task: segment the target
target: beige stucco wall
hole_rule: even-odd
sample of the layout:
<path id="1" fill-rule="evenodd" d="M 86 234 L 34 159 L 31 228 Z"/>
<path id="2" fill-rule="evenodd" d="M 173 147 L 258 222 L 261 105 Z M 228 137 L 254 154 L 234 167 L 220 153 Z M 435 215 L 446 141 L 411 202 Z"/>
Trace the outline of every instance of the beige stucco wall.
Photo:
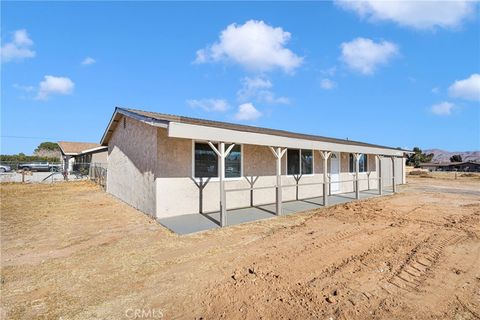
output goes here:
<path id="1" fill-rule="evenodd" d="M 91 163 L 100 164 L 105 164 L 107 163 L 108 151 L 101 151 L 103 152 L 98 152 L 92 153 Z"/>
<path id="2" fill-rule="evenodd" d="M 141 211 L 153 216 L 155 216 L 156 212 L 155 199 L 156 199 L 155 186 L 155 178 L 156 166 L 158 162 L 157 157 L 157 135 L 156 128 L 133 119 L 129 118 L 126 119 L 126 128 L 123 127 L 123 117 L 119 122 L 109 142 L 108 155 L 107 188 L 108 192 Z"/>
<path id="3" fill-rule="evenodd" d="M 382 182 L 384 187 L 392 187 L 392 163 L 390 158 L 383 158 L 381 162 L 382 164 Z M 395 158 L 395 174 L 396 184 L 402 184 L 406 183 L 405 176 L 405 158 Z"/>

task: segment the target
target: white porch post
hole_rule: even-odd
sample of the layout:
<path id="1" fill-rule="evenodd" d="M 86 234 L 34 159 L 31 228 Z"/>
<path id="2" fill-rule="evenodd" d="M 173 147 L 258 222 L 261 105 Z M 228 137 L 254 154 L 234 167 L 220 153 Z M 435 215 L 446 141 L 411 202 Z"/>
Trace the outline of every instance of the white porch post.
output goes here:
<path id="1" fill-rule="evenodd" d="M 356 199 L 359 199 L 360 197 L 359 184 L 359 162 L 361 154 L 357 153 L 354 154 L 355 162 L 355 195 Z"/>
<path id="2" fill-rule="evenodd" d="M 213 143 L 209 141 L 208 143 L 212 149 L 217 155 L 219 158 L 219 162 L 218 171 L 220 190 L 220 226 L 222 227 L 226 226 L 227 222 L 226 209 L 226 203 L 225 182 L 225 159 L 228 155 L 234 146 L 234 144 L 230 145 L 226 151 L 225 148 L 225 143 L 220 141 L 219 146 L 218 150 Z"/>
<path id="3" fill-rule="evenodd" d="M 219 161 L 220 159 L 219 166 L 219 173 L 220 195 L 220 222 L 222 228 L 226 225 L 226 208 L 225 204 L 226 200 L 225 189 L 225 156 L 224 158 L 225 151 L 225 146 L 224 142 L 221 142 L 219 146 L 220 147 L 219 154 L 220 152 Z"/>
<path id="4" fill-rule="evenodd" d="M 382 158 L 380 155 L 376 155 L 376 157 L 378 160 L 378 183 L 379 195 L 381 195 L 383 194 L 382 185 L 383 184 L 382 179 L 382 166 L 381 162 Z"/>
<path id="5" fill-rule="evenodd" d="M 392 183 L 393 193 L 396 193 L 395 176 L 395 157 L 391 157 L 392 167 Z"/>
<path id="6" fill-rule="evenodd" d="M 331 153 L 332 152 L 323 151 L 319 151 L 321 156 L 322 156 L 323 162 L 323 206 L 327 206 L 328 204 L 328 198 L 329 190 L 328 185 L 329 187 L 327 173 L 328 175 L 328 158 L 330 157 Z"/>
<path id="7" fill-rule="evenodd" d="M 282 215 L 282 191 L 281 170 L 281 159 L 287 150 L 285 147 L 282 151 L 282 148 L 278 147 L 274 149 L 273 147 L 269 147 L 276 159 L 276 215 L 278 216 Z"/>

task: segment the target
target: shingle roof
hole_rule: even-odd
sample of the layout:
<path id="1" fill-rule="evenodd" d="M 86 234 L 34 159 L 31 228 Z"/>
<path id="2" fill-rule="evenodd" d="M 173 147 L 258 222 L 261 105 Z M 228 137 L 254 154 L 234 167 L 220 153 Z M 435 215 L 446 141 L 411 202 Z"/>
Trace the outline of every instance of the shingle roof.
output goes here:
<path id="1" fill-rule="evenodd" d="M 128 113 L 139 116 L 147 120 L 154 120 L 167 123 L 170 122 L 174 122 L 197 125 L 221 128 L 226 129 L 246 132 L 266 134 L 293 138 L 336 143 L 369 147 L 385 148 L 386 149 L 398 150 L 400 149 L 391 147 L 373 144 L 350 140 L 298 133 L 281 130 L 245 125 L 236 124 L 224 122 L 208 120 L 189 117 L 176 115 L 166 114 L 135 109 L 123 108 L 116 107 L 116 111 Z M 114 128 L 107 128 L 101 143 L 105 144 L 108 140 L 110 135 Z"/>
<path id="2" fill-rule="evenodd" d="M 64 154 L 76 154 L 80 153 L 85 150 L 91 149 L 96 147 L 100 147 L 100 144 L 96 143 L 86 142 L 77 142 L 59 141 L 58 144 Z"/>

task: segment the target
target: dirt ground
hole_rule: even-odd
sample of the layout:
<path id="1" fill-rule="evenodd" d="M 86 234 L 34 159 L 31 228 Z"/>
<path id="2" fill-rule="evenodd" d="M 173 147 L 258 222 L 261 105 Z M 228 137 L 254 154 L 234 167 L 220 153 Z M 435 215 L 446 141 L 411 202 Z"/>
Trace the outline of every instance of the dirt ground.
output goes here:
<path id="1" fill-rule="evenodd" d="M 480 177 L 459 177 L 455 180 L 449 176 L 433 177 L 408 176 L 408 185 L 399 187 L 399 194 L 339 205 L 334 207 L 181 237 L 173 234 L 146 216 L 119 201 L 88 182 L 59 183 L 50 185 L 1 184 L 1 313 L 5 319 L 55 318 L 60 319 L 133 319 L 137 318 L 190 319 L 414 319 L 480 319 Z"/>

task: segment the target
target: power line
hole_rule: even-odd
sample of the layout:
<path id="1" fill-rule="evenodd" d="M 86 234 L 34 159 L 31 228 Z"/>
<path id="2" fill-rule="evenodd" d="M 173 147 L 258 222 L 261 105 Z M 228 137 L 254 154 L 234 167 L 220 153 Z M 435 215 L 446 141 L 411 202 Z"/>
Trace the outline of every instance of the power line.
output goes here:
<path id="1" fill-rule="evenodd" d="M 3 138 L 23 139 L 30 139 L 47 140 L 53 140 L 57 141 L 62 139 L 48 138 L 44 137 L 40 137 L 22 136 L 5 135 L 1 135 L 0 137 Z"/>

